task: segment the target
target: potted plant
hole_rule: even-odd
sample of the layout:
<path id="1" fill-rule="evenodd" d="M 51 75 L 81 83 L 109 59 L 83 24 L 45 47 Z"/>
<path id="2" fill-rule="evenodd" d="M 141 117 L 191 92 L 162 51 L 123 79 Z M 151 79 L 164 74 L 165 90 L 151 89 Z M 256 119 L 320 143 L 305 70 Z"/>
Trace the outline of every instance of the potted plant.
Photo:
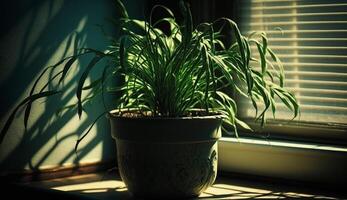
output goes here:
<path id="1" fill-rule="evenodd" d="M 295 97 L 284 88 L 284 77 L 283 68 L 279 59 L 268 46 L 265 34 L 261 33 L 259 40 L 241 35 L 236 23 L 227 18 L 221 18 L 212 23 L 203 23 L 193 28 L 192 17 L 187 2 L 181 1 L 180 6 L 185 22 L 180 26 L 176 21 L 174 15 L 168 8 L 158 5 L 152 8 L 165 10 L 168 16 L 152 23 L 151 15 L 148 22 L 130 18 L 121 1 L 117 0 L 117 5 L 120 18 L 121 35 L 118 40 L 114 39 L 109 49 L 102 51 L 91 49 L 80 49 L 78 54 L 68 57 L 44 70 L 36 81 L 29 95 L 13 111 L 2 130 L 0 136 L 1 143 L 17 112 L 21 107 L 25 107 L 25 126 L 30 114 L 31 105 L 35 100 L 55 95 L 61 92 L 60 88 L 47 90 L 47 86 L 54 81 L 62 82 L 75 61 L 80 57 L 89 54 L 95 55 L 79 79 L 76 94 L 77 100 L 77 112 L 80 117 L 83 113 L 83 105 L 88 99 L 82 99 L 82 91 L 93 89 L 94 93 L 119 92 L 121 96 L 113 111 L 106 108 L 104 115 L 99 116 L 77 142 L 75 149 L 97 120 L 107 114 L 110 120 L 112 135 L 116 141 L 118 165 L 121 177 L 127 186 L 130 193 L 136 196 L 161 198 L 166 197 L 176 198 L 197 196 L 214 182 L 217 172 L 217 141 L 221 136 L 221 130 L 232 131 L 237 135 L 237 126 L 250 130 L 248 125 L 237 118 L 237 105 L 234 99 L 236 93 L 248 97 L 257 111 L 257 102 L 261 101 L 265 105 L 257 117 L 264 125 L 266 111 L 271 110 L 275 115 L 276 107 L 275 97 L 279 98 L 296 116 L 298 112 L 298 105 Z M 108 59 L 111 64 L 105 65 L 102 76 L 86 87 L 84 83 L 93 67 L 102 59 Z M 60 68 L 58 75 L 50 78 L 47 84 L 36 94 L 37 84 L 49 68 Z M 226 48 L 221 41 L 223 28 L 228 28 L 232 31 L 233 43 Z M 120 85 L 111 87 L 106 84 L 106 80 L 115 78 L 122 81 Z M 252 56 L 250 46 L 252 43 L 256 44 L 259 61 Z M 165 32 L 157 27 L 163 22 L 171 27 Z M 251 64 L 251 61 L 257 61 L 260 70 Z M 223 24 L 217 31 L 216 24 Z"/>

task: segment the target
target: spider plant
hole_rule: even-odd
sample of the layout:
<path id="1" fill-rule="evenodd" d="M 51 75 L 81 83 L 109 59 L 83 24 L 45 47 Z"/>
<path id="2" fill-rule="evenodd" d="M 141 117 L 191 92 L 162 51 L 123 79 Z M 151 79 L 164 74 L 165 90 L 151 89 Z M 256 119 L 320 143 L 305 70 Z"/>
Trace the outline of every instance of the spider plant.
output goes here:
<path id="1" fill-rule="evenodd" d="M 243 36 L 235 22 L 227 18 L 221 18 L 211 23 L 203 23 L 193 27 L 192 17 L 188 4 L 183 1 L 180 2 L 181 11 L 184 17 L 183 25 L 178 24 L 173 13 L 166 7 L 158 5 L 153 8 L 148 21 L 144 21 L 130 18 L 121 1 L 117 0 L 118 12 L 120 16 L 119 24 L 121 28 L 121 35 L 118 39 L 114 38 L 110 47 L 103 51 L 91 49 L 80 49 L 78 53 L 62 60 L 58 63 L 45 69 L 35 82 L 28 97 L 23 100 L 13 111 L 1 132 L 0 141 L 2 141 L 19 108 L 25 107 L 25 116 L 24 121 L 25 127 L 30 114 L 31 105 L 35 100 L 58 94 L 64 89 L 61 83 L 73 65 L 79 57 L 92 54 L 94 56 L 86 67 L 79 79 L 76 91 L 77 103 L 75 107 L 80 118 L 83 113 L 84 104 L 98 94 L 104 96 L 104 92 L 121 92 L 122 95 L 113 109 L 128 110 L 136 110 L 137 114 L 149 117 L 167 117 L 171 118 L 196 115 L 207 115 L 218 113 L 224 116 L 224 124 L 233 128 L 236 135 L 237 125 L 250 130 L 248 125 L 237 117 L 237 105 L 235 101 L 235 95 L 245 96 L 251 100 L 262 125 L 264 124 L 267 111 L 271 110 L 274 116 L 276 109 L 276 100 L 277 96 L 297 117 L 299 108 L 295 97 L 284 88 L 284 74 L 282 65 L 280 60 L 268 46 L 268 39 L 264 33 L 257 33 L 247 37 Z M 101 59 L 107 59 L 112 63 L 104 66 L 104 71 L 100 78 L 95 80 L 90 85 L 84 86 L 90 72 Z M 37 86 L 40 79 L 51 69 L 60 69 L 58 73 L 50 79 L 44 87 L 38 90 Z M 232 32 L 232 44 L 226 48 L 221 40 L 223 36 L 221 31 L 225 28 L 229 28 Z M 157 9 L 162 9 L 167 13 L 167 17 L 152 22 L 152 12 Z M 122 78 L 122 84 L 116 87 L 112 87 L 106 84 L 106 80 L 116 78 Z M 94 96 L 84 99 L 81 94 L 87 90 L 93 90 Z M 59 78 L 59 82 L 53 90 L 47 90 L 47 86 Z M 163 23 L 168 24 L 170 28 L 164 32 L 158 27 Z M 251 52 L 250 45 L 256 44 L 257 52 Z M 262 102 L 265 106 L 258 112 L 258 102 Z M 79 141 L 89 133 L 89 129 Z M 105 107 L 105 113 L 111 111 Z M 200 112 L 192 112 L 198 108 Z M 224 24 L 217 28 L 217 24 Z M 260 59 L 255 58 L 256 53 Z"/>

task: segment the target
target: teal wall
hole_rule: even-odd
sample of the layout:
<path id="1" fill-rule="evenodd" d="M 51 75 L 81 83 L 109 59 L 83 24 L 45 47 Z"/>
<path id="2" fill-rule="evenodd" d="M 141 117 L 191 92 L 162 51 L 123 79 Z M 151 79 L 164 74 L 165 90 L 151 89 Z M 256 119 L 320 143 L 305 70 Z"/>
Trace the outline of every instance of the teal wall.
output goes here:
<path id="1" fill-rule="evenodd" d="M 90 47 L 103 50 L 109 44 L 97 25 L 103 25 L 107 33 L 116 36 L 118 27 L 108 22 L 107 18 L 115 18 L 117 14 L 112 0 L 29 0 L 25 1 L 13 0 L 1 6 L 1 18 L 2 30 L 0 36 L 0 127 L 2 128 L 12 109 L 28 94 L 35 79 L 45 66 L 52 65 L 67 55 L 71 55 L 76 47 Z M 91 57 L 86 56 L 79 61 L 64 84 L 66 89 L 63 95 L 58 95 L 56 99 L 40 100 L 33 104 L 32 112 L 27 131 L 24 130 L 23 119 L 24 111 L 20 110 L 3 142 L 0 147 L 0 169 L 2 173 L 11 171 L 34 170 L 70 165 L 80 163 L 91 163 L 115 159 L 115 147 L 109 132 L 109 125 L 106 117 L 100 120 L 80 146 L 77 157 L 74 151 L 75 142 L 99 114 L 103 112 L 103 107 L 99 98 L 90 104 L 86 105 L 87 114 L 79 120 L 75 109 L 66 111 L 56 116 L 56 111 L 63 106 L 76 102 L 74 89 L 77 83 L 75 78 L 80 76 L 82 66 L 86 66 Z M 143 12 L 142 1 L 128 0 L 125 4 L 131 15 L 141 16 Z M 92 73 L 89 81 L 101 74 L 101 70 L 95 69 Z M 47 74 L 44 79 L 53 75 L 55 71 Z M 44 82 L 38 85 L 43 86 Z"/>

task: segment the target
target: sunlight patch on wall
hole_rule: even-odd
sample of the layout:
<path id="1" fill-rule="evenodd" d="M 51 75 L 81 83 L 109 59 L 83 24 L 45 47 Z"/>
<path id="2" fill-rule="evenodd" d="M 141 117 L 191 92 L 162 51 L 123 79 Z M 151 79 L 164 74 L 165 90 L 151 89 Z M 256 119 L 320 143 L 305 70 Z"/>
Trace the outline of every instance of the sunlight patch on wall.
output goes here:
<path id="1" fill-rule="evenodd" d="M 32 8 L 13 24 L 12 28 L 1 39 L 1 52 L 5 51 L 0 60 L 0 83 L 5 81 L 7 85 L 14 79 L 22 83 L 20 89 L 14 86 L 11 97 L 8 101 L 11 105 L 6 107 L 6 111 L 1 118 L 0 127 L 2 128 L 12 109 L 22 100 L 28 96 L 32 86 L 44 68 L 55 64 L 63 58 L 73 54 L 76 49 L 92 45 L 102 37 L 102 33 L 92 24 L 96 21 L 101 23 L 104 17 L 113 14 L 107 3 L 103 2 L 97 3 L 88 3 L 77 12 L 76 9 L 79 2 L 68 2 L 55 0 L 53 1 L 45 1 L 37 5 L 28 3 Z M 79 65 L 85 66 L 89 61 L 90 55 L 75 62 L 67 75 L 66 79 L 60 87 L 65 86 L 64 93 L 48 99 L 40 99 L 32 104 L 27 130 L 24 127 L 24 113 L 25 109 L 21 109 L 15 118 L 0 148 L 0 164 L 14 168 L 23 169 L 29 169 L 48 168 L 56 166 L 70 165 L 79 162 L 98 162 L 105 156 L 104 147 L 102 142 L 103 136 L 108 134 L 108 126 L 101 126 L 95 125 L 90 134 L 79 146 L 81 157 L 77 159 L 74 150 L 75 142 L 85 131 L 101 110 L 101 104 L 99 100 L 92 108 L 87 107 L 89 116 L 84 113 L 82 120 L 78 119 L 76 106 L 57 115 L 57 111 L 64 106 L 76 104 L 77 100 L 75 90 L 77 86 L 77 79 L 82 70 Z M 52 70 L 45 74 L 37 85 L 36 94 L 46 85 L 47 80 L 57 74 L 58 70 Z M 51 84 L 57 86 L 60 76 Z M 89 95 L 91 91 L 83 91 L 83 96 Z M 92 79 L 88 78 L 84 84 L 88 85 Z M 105 119 L 102 119 L 100 123 L 105 125 Z M 64 67 L 64 63 L 59 67 L 60 71 Z M 103 133 L 96 134 L 97 129 Z M 92 30 L 85 30 L 91 26 Z M 46 89 L 53 89 L 49 85 Z M 105 44 L 99 42 L 100 46 Z"/>

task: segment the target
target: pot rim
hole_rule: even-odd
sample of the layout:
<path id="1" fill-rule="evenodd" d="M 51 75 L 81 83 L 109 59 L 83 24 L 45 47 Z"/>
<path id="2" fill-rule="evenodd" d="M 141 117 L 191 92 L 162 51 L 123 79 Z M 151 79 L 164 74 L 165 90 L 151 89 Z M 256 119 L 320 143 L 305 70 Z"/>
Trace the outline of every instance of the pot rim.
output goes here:
<path id="1" fill-rule="evenodd" d="M 132 117 L 128 116 L 116 115 L 122 112 L 132 113 L 138 111 L 138 109 L 115 109 L 108 112 L 107 116 L 111 118 L 131 119 L 135 120 L 138 119 L 158 120 L 180 120 L 199 119 L 222 119 L 226 118 L 225 115 L 222 114 L 217 112 L 211 112 L 207 115 L 197 116 L 192 116 L 172 117 L 166 117 L 154 116 L 156 117 L 150 116 L 136 116 Z M 204 110 L 202 109 L 195 109 L 190 111 L 197 112 L 204 112 Z"/>

